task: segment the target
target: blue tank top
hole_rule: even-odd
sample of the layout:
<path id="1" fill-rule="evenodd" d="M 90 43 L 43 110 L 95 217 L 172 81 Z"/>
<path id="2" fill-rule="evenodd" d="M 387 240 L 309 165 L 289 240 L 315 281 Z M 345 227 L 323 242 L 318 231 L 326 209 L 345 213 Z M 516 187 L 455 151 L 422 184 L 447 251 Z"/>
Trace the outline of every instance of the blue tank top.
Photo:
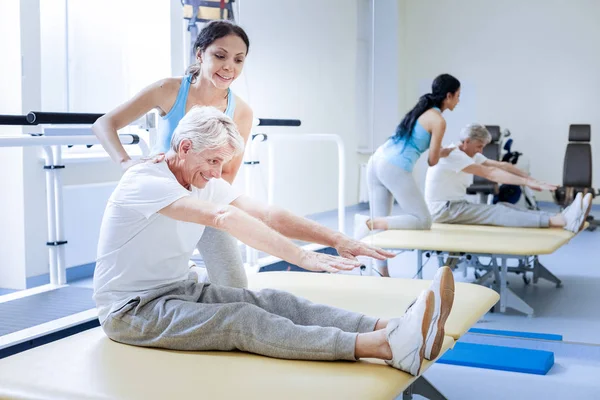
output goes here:
<path id="1" fill-rule="evenodd" d="M 171 109 L 166 115 L 162 117 L 158 125 L 156 141 L 152 149 L 152 154 L 167 152 L 170 148 L 171 140 L 173 133 L 179 122 L 185 114 L 185 109 L 191 81 L 191 75 L 183 77 L 181 85 L 176 99 Z M 236 105 L 235 100 L 235 96 L 232 91 L 228 88 L 227 101 L 227 106 L 224 113 L 228 116 L 233 119 L 235 109 Z"/>
<path id="2" fill-rule="evenodd" d="M 401 138 L 393 137 L 389 138 L 378 150 L 382 154 L 386 161 L 403 169 L 408 172 L 412 172 L 414 166 L 422 154 L 429 148 L 431 140 L 431 135 L 417 120 L 409 138 L 406 136 Z M 439 111 L 438 107 L 432 107 Z"/>

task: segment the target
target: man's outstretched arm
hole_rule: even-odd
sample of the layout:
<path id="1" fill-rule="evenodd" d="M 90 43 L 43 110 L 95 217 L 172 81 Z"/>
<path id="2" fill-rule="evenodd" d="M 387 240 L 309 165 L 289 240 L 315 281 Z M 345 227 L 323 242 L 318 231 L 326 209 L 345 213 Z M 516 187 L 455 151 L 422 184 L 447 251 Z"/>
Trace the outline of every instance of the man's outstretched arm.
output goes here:
<path id="1" fill-rule="evenodd" d="M 522 186 L 527 186 L 534 190 L 540 191 L 543 190 L 556 190 L 557 186 L 541 182 L 527 176 L 519 176 L 511 173 L 503 169 L 474 163 L 468 166 L 463 169 L 464 172 L 482 177 L 494 182 L 502 184 L 506 184 Z"/>
<path id="2" fill-rule="evenodd" d="M 294 244 L 290 240 L 239 208 L 229 205 L 218 205 L 186 196 L 161 209 L 159 213 L 171 218 L 182 221 L 195 223 L 223 230 L 252 247 L 270 254 L 308 270 L 317 271 L 337 272 L 341 270 L 351 270 L 361 265 L 358 261 L 345 259 L 341 257 L 336 257 L 325 254 L 307 251 Z"/>
<path id="3" fill-rule="evenodd" d="M 526 172 L 518 168 L 514 165 L 510 163 L 487 159 L 483 164 L 485 166 L 500 168 L 501 169 L 515 175 L 526 178 L 530 176 Z"/>

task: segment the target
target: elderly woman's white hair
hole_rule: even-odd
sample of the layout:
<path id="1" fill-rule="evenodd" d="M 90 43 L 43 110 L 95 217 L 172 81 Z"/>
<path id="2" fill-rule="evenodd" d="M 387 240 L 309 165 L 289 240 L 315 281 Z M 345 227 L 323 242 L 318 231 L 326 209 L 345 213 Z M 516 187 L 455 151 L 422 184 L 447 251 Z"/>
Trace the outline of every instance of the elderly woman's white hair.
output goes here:
<path id="1" fill-rule="evenodd" d="M 491 135 L 484 125 L 480 124 L 472 123 L 474 124 L 469 124 L 464 127 L 461 131 L 460 136 L 460 140 L 463 141 L 467 139 L 480 141 L 486 144 L 490 143 L 492 139 Z"/>
<path id="2" fill-rule="evenodd" d="M 222 147 L 228 144 L 234 149 L 234 154 L 237 155 L 244 151 L 244 143 L 243 139 L 239 133 L 235 124 L 232 119 L 220 111 L 213 107 L 199 106 L 194 106 L 180 121 L 173 134 L 171 141 L 171 151 L 177 152 L 182 141 L 187 139 L 191 141 L 193 152 L 200 152 L 207 149 L 213 149 Z"/>

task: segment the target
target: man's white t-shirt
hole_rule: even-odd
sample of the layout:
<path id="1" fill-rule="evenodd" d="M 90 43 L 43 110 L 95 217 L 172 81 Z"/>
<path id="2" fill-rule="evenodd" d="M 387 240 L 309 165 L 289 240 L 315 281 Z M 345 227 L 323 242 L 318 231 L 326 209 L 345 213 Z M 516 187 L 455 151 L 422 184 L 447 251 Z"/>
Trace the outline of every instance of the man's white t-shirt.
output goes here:
<path id="1" fill-rule="evenodd" d="M 425 191 L 425 199 L 429 209 L 432 214 L 436 212 L 449 201 L 458 201 L 465 200 L 466 192 L 467 188 L 473 183 L 473 175 L 463 171 L 463 169 L 475 163 L 482 164 L 488 160 L 484 155 L 477 153 L 474 157 L 470 157 L 454 144 L 449 147 L 455 148 L 447 157 L 441 158 L 435 166 L 429 167 L 426 174 Z"/>
<path id="2" fill-rule="evenodd" d="M 144 291 L 187 279 L 188 273 L 188 262 L 203 233 L 205 226 L 199 224 L 174 220 L 157 212 L 179 199 L 188 196 L 216 204 L 229 204 L 241 195 L 222 179 L 213 179 L 208 182 L 205 188 L 188 190 L 179 183 L 165 162 L 157 163 L 148 162 L 135 165 L 126 171 L 109 200 L 104 214 L 100 232 L 94 278 L 94 298 L 98 310 L 100 323 L 104 321 L 108 314 L 122 306 L 139 292 Z"/>

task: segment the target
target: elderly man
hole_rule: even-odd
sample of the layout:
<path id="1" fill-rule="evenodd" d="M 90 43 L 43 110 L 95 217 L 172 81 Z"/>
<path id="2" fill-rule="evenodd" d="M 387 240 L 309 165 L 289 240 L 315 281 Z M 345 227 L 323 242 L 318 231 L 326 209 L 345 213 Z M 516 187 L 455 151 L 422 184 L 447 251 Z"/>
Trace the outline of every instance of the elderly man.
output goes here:
<path id="1" fill-rule="evenodd" d="M 511 164 L 487 159 L 482 153 L 483 148 L 491 141 L 491 135 L 482 124 L 469 124 L 461 131 L 460 144 L 450 146 L 455 148 L 448 157 L 442 158 L 436 166 L 429 168 L 426 175 L 425 198 L 434 222 L 441 223 L 488 225 L 533 228 L 561 227 L 572 232 L 579 232 L 583 227 L 591 206 L 591 193 L 583 197 L 579 193 L 572 204 L 559 214 L 550 214 L 545 212 L 519 208 L 509 203 L 499 203 L 495 205 L 481 204 L 474 204 L 466 200 L 466 190 L 472 184 L 473 174 L 498 183 L 526 186 L 538 191 L 545 190 L 555 190 L 556 186 L 541 182 L 532 178 Z"/>
<path id="2" fill-rule="evenodd" d="M 389 321 L 310 302 L 281 291 L 265 290 L 258 292 L 188 280 L 188 260 L 205 227 L 211 226 L 225 231 L 247 244 L 311 271 L 336 272 L 360 267 L 356 255 L 385 259 L 394 255 L 363 244 L 284 210 L 264 205 L 236 192 L 221 176 L 222 166 L 243 150 L 243 141 L 231 119 L 215 109 L 194 107 L 181 120 L 173 135 L 170 150 L 163 161 L 139 163 L 126 171 L 108 202 L 101 229 L 94 283 L 94 296 L 103 330 L 113 340 L 133 345 L 181 350 L 239 350 L 280 358 L 314 360 L 354 360 L 364 357 L 381 358 L 394 367 L 415 375 L 419 372 L 423 358 L 434 359 L 439 354 L 444 336 L 444 324 L 452 306 L 454 283 L 449 268 L 440 269 L 430 289 L 423 292 L 405 314 Z M 306 251 L 287 238 L 316 242 L 336 248 L 341 257 Z"/>

